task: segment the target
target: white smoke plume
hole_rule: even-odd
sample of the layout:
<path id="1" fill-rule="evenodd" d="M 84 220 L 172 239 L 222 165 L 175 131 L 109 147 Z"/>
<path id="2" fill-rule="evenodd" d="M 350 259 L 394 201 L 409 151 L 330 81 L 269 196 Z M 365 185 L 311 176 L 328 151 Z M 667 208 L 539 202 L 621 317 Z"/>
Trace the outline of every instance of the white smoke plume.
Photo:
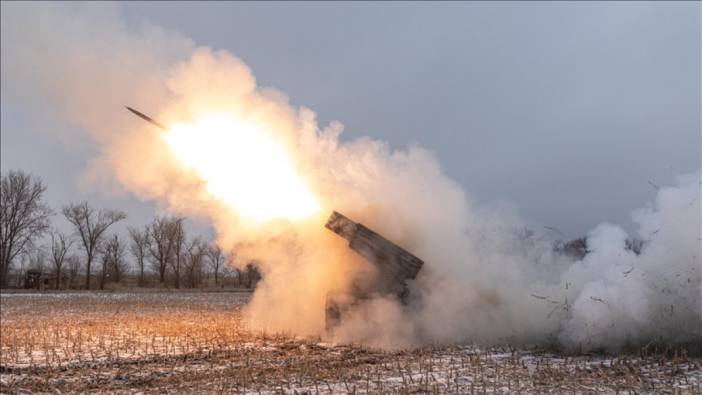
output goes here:
<path id="1" fill-rule="evenodd" d="M 627 234 L 615 225 L 601 224 L 588 235 L 589 254 L 579 262 L 554 251 L 552 242 L 543 235 L 530 235 L 517 230 L 526 228 L 517 215 L 479 207 L 471 203 L 460 186 L 444 174 L 435 156 L 423 149 L 390 150 L 384 143 L 366 137 L 341 143 L 342 125 L 336 122 L 321 129 L 311 109 L 291 107 L 283 93 L 258 86 L 251 70 L 233 54 L 197 46 L 183 35 L 148 24 L 139 28 L 125 25 L 115 5 L 2 4 L 2 88 L 42 109 L 55 111 L 63 120 L 82 129 L 99 144 L 100 153 L 88 170 L 88 177 L 105 189 L 114 184 L 144 200 L 155 200 L 174 212 L 209 219 L 217 230 L 219 244 L 238 253 L 237 265 L 255 259 L 260 262 L 265 277 L 247 309 L 251 324 L 262 329 L 315 336 L 324 332 L 324 303 L 328 291 L 349 288 L 352 274 L 371 267 L 348 248 L 345 241 L 322 227 L 329 213 L 335 209 L 371 228 L 421 257 L 426 263 L 411 288 L 416 298 L 408 307 L 379 296 L 347 319 L 332 340 L 390 348 L 469 341 L 521 344 L 556 344 L 575 349 L 616 349 L 657 341 L 668 345 L 702 341 L 700 171 L 678 179 L 674 185 L 661 189 L 654 203 L 634 214 L 644 246 L 639 256 L 626 247 Z M 252 138 L 269 138 L 284 156 L 251 156 L 243 166 L 240 158 L 250 149 L 231 131 L 211 131 L 206 124 L 196 138 L 178 145 L 122 109 L 125 104 L 133 105 L 178 130 L 210 113 L 225 113 L 256 126 Z M 294 199 L 315 214 L 301 219 L 248 220 L 246 213 L 255 211 L 254 203 L 266 204 L 274 212 L 287 212 L 284 203 Z M 256 173 L 280 158 L 282 169 L 294 169 L 295 183 L 281 187 L 280 180 Z M 312 191 L 313 198 L 298 190 L 302 184 Z M 194 152 L 207 156 L 206 166 Z M 185 147 L 181 156 L 174 147 Z M 251 172 L 260 178 L 248 181 Z"/>

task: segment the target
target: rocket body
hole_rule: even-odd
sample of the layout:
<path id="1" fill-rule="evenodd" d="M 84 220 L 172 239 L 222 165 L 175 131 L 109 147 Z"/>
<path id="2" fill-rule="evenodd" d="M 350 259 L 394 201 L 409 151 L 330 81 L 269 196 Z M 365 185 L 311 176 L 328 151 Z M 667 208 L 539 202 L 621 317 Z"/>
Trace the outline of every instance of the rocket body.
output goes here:
<path id="1" fill-rule="evenodd" d="M 146 115 L 128 106 L 125 106 L 128 110 L 137 116 L 157 127 L 163 130 L 167 129 L 165 126 Z"/>

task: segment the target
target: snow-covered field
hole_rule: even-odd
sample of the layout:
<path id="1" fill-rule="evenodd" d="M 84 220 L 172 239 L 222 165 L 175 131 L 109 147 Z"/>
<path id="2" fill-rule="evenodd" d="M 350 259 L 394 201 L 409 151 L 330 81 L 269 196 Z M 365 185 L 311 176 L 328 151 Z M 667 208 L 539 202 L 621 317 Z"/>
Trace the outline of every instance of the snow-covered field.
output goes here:
<path id="1" fill-rule="evenodd" d="M 539 350 L 516 349 L 509 347 L 482 348 L 470 345 L 386 352 L 355 345 L 331 345 L 319 339 L 303 339 L 284 334 L 269 334 L 249 330 L 241 319 L 241 309 L 250 297 L 248 293 L 76 293 L 0 294 L 0 393 L 111 391 L 115 392 L 322 393 L 677 393 L 702 394 L 702 359 L 679 352 L 612 356 L 596 355 L 558 355 Z"/>

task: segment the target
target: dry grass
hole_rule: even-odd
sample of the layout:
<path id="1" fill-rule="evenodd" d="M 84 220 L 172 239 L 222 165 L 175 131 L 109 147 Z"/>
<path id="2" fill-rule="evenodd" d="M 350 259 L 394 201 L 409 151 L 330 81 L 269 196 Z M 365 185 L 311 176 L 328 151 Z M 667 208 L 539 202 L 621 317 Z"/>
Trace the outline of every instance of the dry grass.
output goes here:
<path id="1" fill-rule="evenodd" d="M 357 346 L 332 346 L 313 339 L 298 339 L 281 334 L 274 335 L 249 331 L 241 320 L 241 309 L 249 295 L 228 293 L 178 294 L 78 294 L 49 295 L 3 295 L 0 299 L 0 393 L 108 391 L 115 392 L 298 393 L 618 393 L 679 393 L 702 394 L 702 360 L 685 356 L 559 356 L 537 351 L 493 348 L 485 349 L 469 346 L 424 349 L 396 352 L 384 352 Z"/>

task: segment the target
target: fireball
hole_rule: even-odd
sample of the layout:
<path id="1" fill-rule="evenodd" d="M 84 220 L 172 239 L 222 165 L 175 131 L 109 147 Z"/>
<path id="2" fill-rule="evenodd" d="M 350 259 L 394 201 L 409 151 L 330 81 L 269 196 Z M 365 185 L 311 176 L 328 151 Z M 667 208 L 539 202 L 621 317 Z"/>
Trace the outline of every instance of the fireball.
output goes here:
<path id="1" fill-rule="evenodd" d="M 283 144 L 277 141 L 273 132 L 252 121 L 241 119 L 234 114 L 220 113 L 200 116 L 194 123 L 176 124 L 167 129 L 163 137 L 172 154 L 185 169 L 193 171 L 205 184 L 207 192 L 227 205 L 242 219 L 259 223 L 278 219 L 299 220 L 313 216 L 320 211 L 320 205 Z"/>

